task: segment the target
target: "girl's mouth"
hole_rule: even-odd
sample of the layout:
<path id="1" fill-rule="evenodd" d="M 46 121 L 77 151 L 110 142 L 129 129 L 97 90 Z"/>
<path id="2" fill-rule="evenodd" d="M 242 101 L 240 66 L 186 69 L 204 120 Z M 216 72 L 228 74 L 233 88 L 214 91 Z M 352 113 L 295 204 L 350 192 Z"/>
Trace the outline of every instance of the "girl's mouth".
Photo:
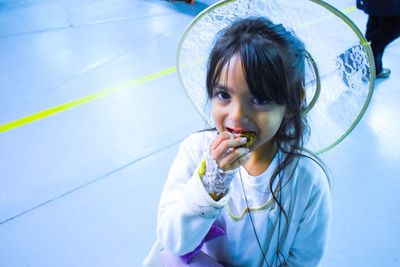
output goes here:
<path id="1" fill-rule="evenodd" d="M 247 131 L 240 129 L 234 129 L 226 127 L 226 130 L 234 134 L 239 134 L 242 136 L 240 137 L 245 137 L 247 138 L 247 142 L 243 145 L 240 147 L 244 147 L 248 148 L 255 142 L 256 138 L 256 133 L 252 131 Z"/>

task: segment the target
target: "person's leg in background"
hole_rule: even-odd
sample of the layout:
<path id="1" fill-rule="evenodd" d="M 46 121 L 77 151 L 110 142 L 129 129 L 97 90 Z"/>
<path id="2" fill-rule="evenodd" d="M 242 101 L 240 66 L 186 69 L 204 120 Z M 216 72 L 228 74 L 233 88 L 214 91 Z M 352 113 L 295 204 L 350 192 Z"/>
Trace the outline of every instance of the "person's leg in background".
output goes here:
<path id="1" fill-rule="evenodd" d="M 400 16 L 386 17 L 369 16 L 367 24 L 366 39 L 371 42 L 371 46 L 374 56 L 376 71 L 376 78 L 385 78 L 389 76 L 391 72 L 390 69 L 383 68 L 382 59 L 385 47 L 391 42 L 400 36 Z"/>

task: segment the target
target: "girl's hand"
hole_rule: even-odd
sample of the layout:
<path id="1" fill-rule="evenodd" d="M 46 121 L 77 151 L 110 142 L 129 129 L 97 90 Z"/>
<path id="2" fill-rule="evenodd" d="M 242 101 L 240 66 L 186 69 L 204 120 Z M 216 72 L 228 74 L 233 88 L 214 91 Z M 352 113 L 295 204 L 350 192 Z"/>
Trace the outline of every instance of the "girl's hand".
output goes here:
<path id="1" fill-rule="evenodd" d="M 218 135 L 211 143 L 209 153 L 203 161 L 199 170 L 199 175 L 206 190 L 216 202 L 224 196 L 231 182 L 235 176 L 235 170 L 246 161 L 249 159 L 249 149 L 242 147 L 247 141 L 247 137 L 241 137 L 240 134 L 233 134 L 225 131 Z"/>
<path id="2" fill-rule="evenodd" d="M 239 134 L 233 134 L 226 131 L 219 134 L 210 145 L 210 155 L 217 163 L 218 167 L 224 171 L 227 171 L 235 169 L 244 164 L 250 157 L 248 148 L 242 147 L 247 141 L 247 137 L 243 137 Z"/>

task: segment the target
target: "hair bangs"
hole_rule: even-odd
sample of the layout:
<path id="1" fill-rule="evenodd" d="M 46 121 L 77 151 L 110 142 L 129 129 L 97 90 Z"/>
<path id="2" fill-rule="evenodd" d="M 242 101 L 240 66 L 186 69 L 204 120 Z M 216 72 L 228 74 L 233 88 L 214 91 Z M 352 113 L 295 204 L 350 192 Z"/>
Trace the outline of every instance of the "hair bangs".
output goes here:
<path id="1" fill-rule="evenodd" d="M 287 90 L 287 84 L 285 76 L 285 69 L 284 64 L 281 59 L 282 53 L 273 43 L 267 40 L 266 42 L 265 38 L 252 38 L 242 44 L 238 52 L 240 56 L 243 66 L 245 79 L 253 96 L 265 100 L 273 102 L 279 105 L 286 105 L 285 94 Z M 264 52 L 268 49 L 268 53 Z"/>
<path id="2" fill-rule="evenodd" d="M 220 46 L 216 45 L 208 63 L 208 70 L 206 84 L 207 89 L 209 98 L 211 98 L 213 94 L 213 91 L 220 78 L 222 72 L 225 67 L 229 68 L 230 61 L 236 53 L 237 49 L 234 45 L 226 47 L 224 46 Z M 224 84 L 228 79 L 228 72 L 226 72 L 226 77 L 224 77 Z"/>

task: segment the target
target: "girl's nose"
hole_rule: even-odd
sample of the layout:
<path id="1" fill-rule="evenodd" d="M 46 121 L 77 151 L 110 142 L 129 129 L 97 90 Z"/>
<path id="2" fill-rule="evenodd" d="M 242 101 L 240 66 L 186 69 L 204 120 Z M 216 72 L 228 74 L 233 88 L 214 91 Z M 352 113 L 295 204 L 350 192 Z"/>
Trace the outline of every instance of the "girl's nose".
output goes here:
<path id="1" fill-rule="evenodd" d="M 239 125 L 237 126 L 247 123 L 249 120 L 249 118 L 247 114 L 247 108 L 241 103 L 237 103 L 233 105 L 232 104 L 232 108 L 230 112 L 230 119 L 234 124 L 235 125 Z"/>

